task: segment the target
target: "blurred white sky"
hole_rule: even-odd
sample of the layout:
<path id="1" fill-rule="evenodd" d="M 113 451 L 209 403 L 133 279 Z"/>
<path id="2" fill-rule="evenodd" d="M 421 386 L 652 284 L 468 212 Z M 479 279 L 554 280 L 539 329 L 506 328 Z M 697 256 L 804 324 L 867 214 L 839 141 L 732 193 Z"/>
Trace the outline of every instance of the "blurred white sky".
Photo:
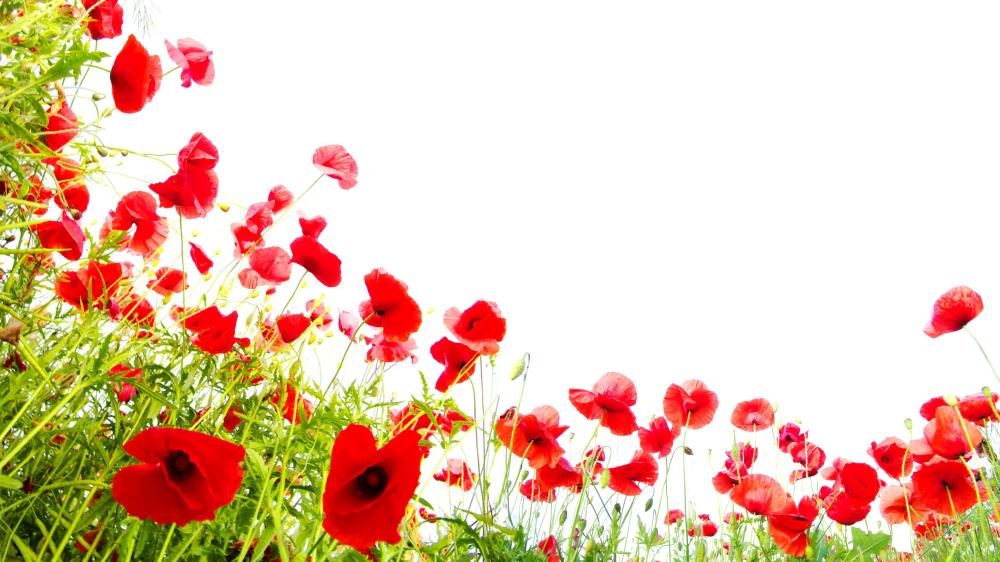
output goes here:
<path id="1" fill-rule="evenodd" d="M 195 37 L 213 51 L 218 75 L 213 86 L 181 89 L 177 72 L 166 77 L 156 98 L 138 115 L 114 115 L 107 141 L 153 152 L 173 152 L 202 130 L 220 149 L 221 202 L 250 204 L 280 182 L 299 194 L 315 177 L 310 154 L 320 144 L 343 144 L 359 162 L 359 184 L 347 193 L 326 179 L 308 196 L 305 210 L 331 221 L 323 240 L 344 262 L 344 285 L 326 293 L 333 303 L 352 310 L 363 297 L 362 275 L 380 265 L 408 283 L 421 306 L 435 308 L 418 335 L 421 368 L 436 377 L 439 371 L 426 349 L 442 334 L 441 312 L 482 298 L 497 301 L 510 327 L 499 361 L 503 371 L 526 350 L 533 358 L 525 407 L 554 404 L 584 437 L 591 432 L 565 398 L 569 386 L 588 387 L 608 370 L 621 371 L 640 387 L 639 419 L 662 413 L 659 403 L 668 384 L 699 377 L 721 396 L 717 421 L 688 440 L 697 451 L 716 450 L 708 481 L 733 437 L 728 417 L 736 402 L 762 395 L 778 405 L 778 420 L 800 419 L 828 454 L 862 461 L 867 443 L 892 435 L 907 437 L 902 423 L 932 394 L 969 394 L 994 380 L 968 335 L 955 333 L 933 341 L 921 333 L 935 299 L 953 285 L 968 284 L 982 294 L 987 308 L 971 327 L 1000 359 L 997 193 L 1000 116 L 998 5 L 992 3 L 862 2 L 673 3 L 504 2 L 502 6 L 463 2 L 391 2 L 232 3 L 170 0 L 153 9 L 155 28 L 141 40 L 171 68 L 161 38 Z M 200 243 L 230 252 L 229 231 L 203 229 Z M 616 439 L 624 463 L 635 444 Z M 233 210 L 218 223 L 237 221 L 243 214 Z M 101 43 L 113 55 L 122 41 Z"/>

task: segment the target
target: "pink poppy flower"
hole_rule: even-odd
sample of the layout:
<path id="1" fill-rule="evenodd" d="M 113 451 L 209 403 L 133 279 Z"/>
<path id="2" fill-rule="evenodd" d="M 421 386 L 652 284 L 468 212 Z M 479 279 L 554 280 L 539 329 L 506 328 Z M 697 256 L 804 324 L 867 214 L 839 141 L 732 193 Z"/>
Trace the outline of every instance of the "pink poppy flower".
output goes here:
<path id="1" fill-rule="evenodd" d="M 593 392 L 581 389 L 569 389 L 569 399 L 575 408 L 586 418 L 592 420 L 600 420 L 600 425 L 608 428 L 612 434 L 621 436 L 630 435 L 638 430 L 635 416 L 631 409 L 637 402 L 637 393 L 634 383 L 622 373 L 610 372 L 602 376 L 593 387 Z"/>
<path id="2" fill-rule="evenodd" d="M 353 157 L 340 145 L 326 145 L 315 150 L 313 157 L 313 163 L 315 167 L 325 174 L 334 179 L 338 180 L 341 189 L 349 189 L 355 186 L 357 182 L 358 167 Z"/>
<path id="3" fill-rule="evenodd" d="M 168 41 L 164 41 L 169 56 L 181 69 L 182 87 L 189 88 L 192 82 L 204 86 L 208 86 L 214 81 L 215 73 L 214 63 L 211 59 L 212 51 L 208 51 L 201 43 L 190 38 L 180 38 L 176 47 Z"/>
<path id="4" fill-rule="evenodd" d="M 978 316 L 983 311 L 983 301 L 979 294 L 967 286 L 959 286 L 951 289 L 937 299 L 934 305 L 932 318 L 923 330 L 929 337 L 935 338 L 943 334 L 960 330 L 969 322 Z"/>
<path id="5" fill-rule="evenodd" d="M 506 332 L 506 322 L 495 303 L 483 300 L 479 300 L 463 312 L 456 308 L 449 308 L 444 315 L 445 326 L 453 333 L 460 342 L 472 349 L 484 355 L 491 356 L 499 352 L 499 342 L 503 340 Z"/>

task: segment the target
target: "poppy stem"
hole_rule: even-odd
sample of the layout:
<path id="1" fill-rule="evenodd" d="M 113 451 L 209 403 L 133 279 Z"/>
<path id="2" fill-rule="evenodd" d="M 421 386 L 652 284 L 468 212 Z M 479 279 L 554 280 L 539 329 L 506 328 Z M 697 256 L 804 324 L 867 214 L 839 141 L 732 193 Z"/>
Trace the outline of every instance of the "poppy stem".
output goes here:
<path id="1" fill-rule="evenodd" d="M 1000 382 L 1000 375 L 997 371 L 989 357 L 984 348 L 978 339 L 973 333 L 973 332 L 966 327 L 964 329 L 970 336 L 976 344 L 998 382 Z"/>

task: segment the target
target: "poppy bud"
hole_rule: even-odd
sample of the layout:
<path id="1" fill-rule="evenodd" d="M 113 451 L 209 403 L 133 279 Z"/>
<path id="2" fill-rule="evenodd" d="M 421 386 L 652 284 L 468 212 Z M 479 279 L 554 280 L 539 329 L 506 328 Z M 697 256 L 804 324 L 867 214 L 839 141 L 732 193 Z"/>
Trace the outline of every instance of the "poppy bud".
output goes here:
<path id="1" fill-rule="evenodd" d="M 682 450 L 686 455 L 693 456 L 693 449 L 687 446 L 682 446 Z"/>
<path id="2" fill-rule="evenodd" d="M 95 101 L 99 101 L 105 98 L 105 94 L 98 92 L 94 92 L 91 97 Z"/>
<path id="3" fill-rule="evenodd" d="M 957 406 L 959 402 L 959 398 L 957 396 L 949 394 L 944 396 L 943 398 L 946 404 L 953 407 Z"/>
<path id="4" fill-rule="evenodd" d="M 101 157 L 107 157 L 109 154 L 109 152 L 105 147 L 97 145 L 99 146 L 96 146 L 96 150 Z"/>
<path id="5" fill-rule="evenodd" d="M 644 507 L 644 511 L 647 512 L 652 508 L 653 504 L 653 499 L 651 496 L 646 502 Z"/>
<path id="6" fill-rule="evenodd" d="M 621 514 L 622 508 L 621 504 L 616 502 L 613 506 L 612 510 L 615 517 L 619 516 Z"/>
<path id="7" fill-rule="evenodd" d="M 603 488 L 607 488 L 610 482 L 611 472 L 607 470 L 601 472 L 600 485 Z"/>
<path id="8" fill-rule="evenodd" d="M 568 514 L 566 510 L 564 509 L 560 514 L 559 519 L 559 523 L 560 525 L 564 524 L 567 518 Z"/>
<path id="9" fill-rule="evenodd" d="M 991 397 L 991 391 L 989 387 L 985 385 L 982 389 L 983 394 L 986 399 L 990 399 Z"/>
<path id="10" fill-rule="evenodd" d="M 698 562 L 702 562 L 706 560 L 706 546 L 705 541 L 698 541 L 696 544 L 695 558 Z"/>
<path id="11" fill-rule="evenodd" d="M 218 206 L 222 212 L 227 212 L 231 209 L 229 204 L 222 203 L 218 203 Z"/>
<path id="12" fill-rule="evenodd" d="M 525 353 L 513 366 L 511 371 L 510 378 L 511 382 L 517 379 L 526 374 L 530 361 L 530 353 Z"/>
<path id="13" fill-rule="evenodd" d="M 912 431 L 912 421 L 909 417 L 904 420 L 904 425 L 908 431 Z"/>

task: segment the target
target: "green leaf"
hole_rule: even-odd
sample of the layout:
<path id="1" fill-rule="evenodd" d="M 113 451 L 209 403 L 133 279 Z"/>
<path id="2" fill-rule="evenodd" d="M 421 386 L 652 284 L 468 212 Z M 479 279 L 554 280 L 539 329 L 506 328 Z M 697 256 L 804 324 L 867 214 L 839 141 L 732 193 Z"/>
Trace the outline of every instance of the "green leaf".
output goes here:
<path id="1" fill-rule="evenodd" d="M 0 488 L 15 489 L 20 489 L 22 486 L 22 482 L 12 477 L 6 475 L 0 474 Z"/>
<path id="2" fill-rule="evenodd" d="M 857 528 L 852 528 L 852 541 L 854 550 L 859 551 L 863 556 L 863 560 L 872 560 L 874 555 L 887 548 L 891 543 L 891 535 L 884 533 L 867 533 Z"/>

